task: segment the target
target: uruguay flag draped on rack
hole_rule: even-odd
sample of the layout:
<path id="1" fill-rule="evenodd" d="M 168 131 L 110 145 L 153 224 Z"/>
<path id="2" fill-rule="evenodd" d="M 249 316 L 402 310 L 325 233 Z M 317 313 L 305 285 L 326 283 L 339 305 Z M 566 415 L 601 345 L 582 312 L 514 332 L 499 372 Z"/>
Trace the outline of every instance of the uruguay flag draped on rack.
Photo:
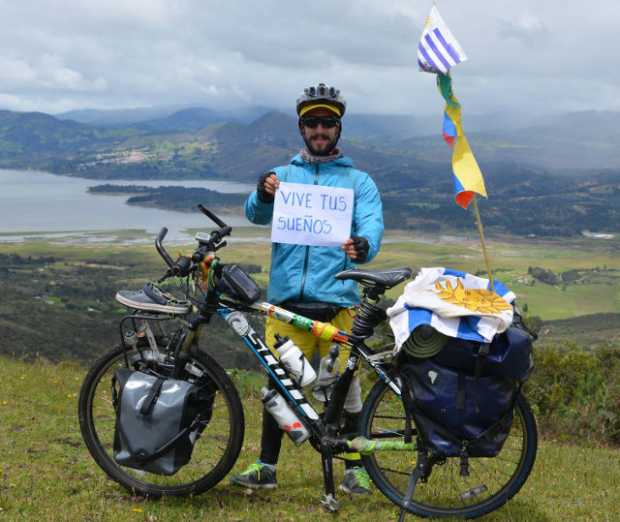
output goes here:
<path id="1" fill-rule="evenodd" d="M 489 280 L 475 275 L 442 267 L 421 268 L 415 279 L 406 285 L 403 293 L 392 307 L 386 310 L 394 334 L 397 351 L 416 328 L 425 324 L 429 325 L 446 336 L 484 343 L 490 343 L 496 334 L 504 332 L 513 321 L 513 309 L 512 304 L 515 299 L 515 294 L 500 282 L 496 281 L 492 291 Z"/>
<path id="2" fill-rule="evenodd" d="M 450 73 L 451 68 L 467 60 L 465 53 L 441 17 L 437 8 L 433 6 L 426 22 L 418 48 L 417 54 L 419 67 L 421 71 L 437 74 L 437 84 L 441 94 L 446 103 L 443 127 L 443 137 L 448 144 L 453 147 L 452 164 L 455 187 L 455 201 L 460 207 L 467 208 L 477 193 L 487 198 L 483 176 L 462 128 L 461 121 L 461 106 L 453 94 Z"/>

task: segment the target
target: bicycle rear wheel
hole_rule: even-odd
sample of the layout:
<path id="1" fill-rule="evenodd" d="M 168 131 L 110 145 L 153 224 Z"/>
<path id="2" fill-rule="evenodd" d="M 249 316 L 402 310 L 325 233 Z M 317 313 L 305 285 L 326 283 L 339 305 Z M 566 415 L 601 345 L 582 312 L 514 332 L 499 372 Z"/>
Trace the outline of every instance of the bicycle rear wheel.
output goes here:
<path id="1" fill-rule="evenodd" d="M 534 417 L 525 398 L 520 393 L 515 405 L 512 429 L 500 453 L 494 458 L 469 458 L 469 477 L 460 477 L 460 458 L 449 458 L 436 461 L 426 481 L 418 481 L 409 511 L 421 517 L 435 517 L 476 518 L 498 509 L 521 489 L 532 469 L 537 451 L 537 431 Z M 374 385 L 365 402 L 360 421 L 360 433 L 370 439 L 403 440 L 405 425 L 405 412 L 401 399 L 380 380 Z M 366 469 L 377 488 L 391 501 L 402 507 L 410 475 L 416 465 L 418 452 L 381 451 L 363 458 Z"/>
<path id="2" fill-rule="evenodd" d="M 122 348 L 115 348 L 97 361 L 87 375 L 82 386 L 79 399 L 78 412 L 82 436 L 94 460 L 111 478 L 136 494 L 152 497 L 159 497 L 163 495 L 178 496 L 201 493 L 214 486 L 225 477 L 235 463 L 242 445 L 244 433 L 244 418 L 242 406 L 234 385 L 226 373 L 209 355 L 194 348 L 188 361 L 194 368 L 194 376 L 188 373 L 183 378 L 199 385 L 208 384 L 215 394 L 212 416 L 207 426 L 195 443 L 190 462 L 184 466 L 172 476 L 161 475 L 121 466 L 114 461 L 113 446 L 116 414 L 112 398 L 113 377 L 117 368 L 126 367 Z M 138 370 L 144 366 L 144 359 L 135 351 L 130 351 L 128 357 L 132 368 Z"/>

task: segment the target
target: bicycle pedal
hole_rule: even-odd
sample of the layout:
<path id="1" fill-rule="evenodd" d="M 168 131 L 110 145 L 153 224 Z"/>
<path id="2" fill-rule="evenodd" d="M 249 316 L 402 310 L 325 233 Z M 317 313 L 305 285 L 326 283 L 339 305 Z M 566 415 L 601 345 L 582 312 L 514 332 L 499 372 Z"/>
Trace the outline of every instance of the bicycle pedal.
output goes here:
<path id="1" fill-rule="evenodd" d="M 328 511 L 333 513 L 338 511 L 340 508 L 340 503 L 333 494 L 324 494 L 321 499 L 321 505 Z"/>
<path id="2" fill-rule="evenodd" d="M 489 490 L 486 485 L 482 484 L 472 488 L 462 493 L 459 497 L 462 501 L 467 501 L 471 500 L 477 496 L 484 493 Z"/>

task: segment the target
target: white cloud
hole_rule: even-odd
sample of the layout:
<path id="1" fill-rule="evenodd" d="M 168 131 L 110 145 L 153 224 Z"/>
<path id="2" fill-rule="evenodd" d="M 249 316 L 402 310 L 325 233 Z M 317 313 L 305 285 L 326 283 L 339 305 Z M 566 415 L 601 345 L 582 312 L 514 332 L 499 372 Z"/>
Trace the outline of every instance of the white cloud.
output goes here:
<path id="1" fill-rule="evenodd" d="M 223 107 L 241 104 L 261 104 L 290 109 L 301 88 L 320 80 L 336 84 L 347 97 L 354 112 L 428 113 L 441 111 L 441 104 L 431 76 L 417 72 L 415 55 L 420 30 L 430 6 L 403 0 L 316 0 L 306 3 L 267 0 L 256 4 L 238 0 L 108 0 L 104 3 L 93 0 L 32 0 L 24 2 L 0 1 L 0 94 L 0 107 L 52 111 L 58 108 L 143 106 L 191 103 Z M 597 0 L 587 7 L 576 2 L 521 0 L 471 1 L 441 0 L 440 11 L 471 59 L 454 71 L 455 89 L 467 111 L 558 111 L 579 108 L 618 108 L 620 69 L 615 53 L 619 43 L 615 25 L 620 9 L 612 0 Z"/>
<path id="2" fill-rule="evenodd" d="M 548 35 L 548 31 L 544 22 L 536 16 L 526 13 L 517 18 L 515 21 L 499 19 L 499 29 L 498 33 L 501 38 L 513 38 L 519 41 L 527 47 L 534 52 L 544 44 Z"/>

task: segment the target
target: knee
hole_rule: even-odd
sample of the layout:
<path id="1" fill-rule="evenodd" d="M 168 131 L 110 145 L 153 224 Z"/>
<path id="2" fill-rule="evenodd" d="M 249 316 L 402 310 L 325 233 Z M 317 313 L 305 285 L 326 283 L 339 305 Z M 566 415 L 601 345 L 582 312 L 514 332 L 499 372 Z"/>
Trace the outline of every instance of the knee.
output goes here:
<path id="1" fill-rule="evenodd" d="M 358 376 L 355 376 L 353 379 L 345 400 L 344 408 L 345 412 L 352 414 L 357 414 L 362 411 L 361 388 L 361 384 Z"/>

